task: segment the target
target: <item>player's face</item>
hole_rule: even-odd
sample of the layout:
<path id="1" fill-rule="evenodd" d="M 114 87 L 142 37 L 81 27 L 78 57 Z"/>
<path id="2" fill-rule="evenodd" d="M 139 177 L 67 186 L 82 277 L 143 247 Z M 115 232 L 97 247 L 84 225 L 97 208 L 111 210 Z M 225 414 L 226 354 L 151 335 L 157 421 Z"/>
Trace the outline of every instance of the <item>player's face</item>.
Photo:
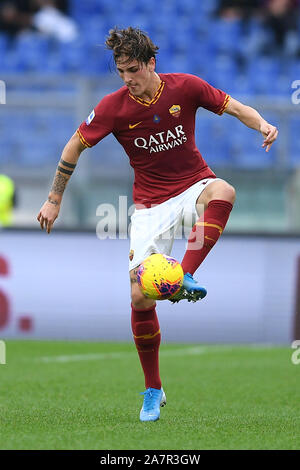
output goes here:
<path id="1" fill-rule="evenodd" d="M 118 72 L 120 76 L 131 93 L 136 96 L 142 96 L 147 89 L 151 88 L 151 84 L 153 79 L 153 75 L 155 68 L 155 59 L 151 58 L 147 64 L 143 63 L 139 63 L 136 59 L 130 62 L 126 62 L 126 58 L 122 59 L 116 63 Z"/>

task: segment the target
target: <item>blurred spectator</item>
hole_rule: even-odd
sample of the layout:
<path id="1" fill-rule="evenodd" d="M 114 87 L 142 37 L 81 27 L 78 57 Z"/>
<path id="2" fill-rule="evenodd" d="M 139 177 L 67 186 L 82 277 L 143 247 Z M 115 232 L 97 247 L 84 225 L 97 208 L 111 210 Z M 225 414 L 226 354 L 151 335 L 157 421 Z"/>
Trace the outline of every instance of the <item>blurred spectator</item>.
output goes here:
<path id="1" fill-rule="evenodd" d="M 69 42 L 75 40 L 78 36 L 78 30 L 75 22 L 70 18 L 64 14 L 58 9 L 54 0 L 35 0 L 35 4 L 37 5 L 38 9 L 37 13 L 34 14 L 33 19 L 33 24 L 36 29 L 40 32 L 55 38 L 61 41 L 65 42 Z"/>
<path id="2" fill-rule="evenodd" d="M 274 53 L 281 53 L 289 55 L 296 55 L 299 51 L 298 27 L 299 19 L 297 2 L 293 0 L 268 0 L 266 3 L 264 13 L 264 25 L 271 34 L 272 41 L 276 49 Z M 272 44 L 267 43 L 264 48 L 263 52 L 267 54 Z"/>
<path id="3" fill-rule="evenodd" d="M 75 22 L 64 13 L 68 8 L 68 2 L 65 0 L 6 0 L 0 7 L 0 31 L 3 31 L 11 36 L 13 36 L 27 29 L 35 30 L 65 42 L 74 40 L 78 35 L 77 28 Z"/>
<path id="4" fill-rule="evenodd" d="M 252 36 L 246 38 L 251 44 L 252 51 L 254 55 L 263 55 L 287 57 L 291 57 L 299 55 L 300 50 L 299 31 L 299 0 L 219 0 L 219 5 L 217 11 L 218 16 L 225 20 L 242 20 L 243 32 L 246 36 L 252 31 L 249 28 L 249 20 L 255 18 L 257 26 Z"/>
<path id="5" fill-rule="evenodd" d="M 258 12 L 261 6 L 262 0 L 219 0 L 219 5 L 217 11 L 218 15 L 225 19 L 239 19 L 246 20 L 253 15 Z"/>
<path id="6" fill-rule="evenodd" d="M 0 30 L 12 36 L 16 34 L 25 29 L 31 28 L 31 18 L 32 8 L 29 0 L 10 0 L 4 1 L 0 8 Z"/>
<path id="7" fill-rule="evenodd" d="M 68 14 L 69 10 L 69 1 L 67 0 L 56 0 L 56 7 L 63 12 L 67 14 Z"/>
<path id="8" fill-rule="evenodd" d="M 15 186 L 13 180 L 9 177 L 3 174 L 0 174 L 0 227 L 6 227 L 12 225 L 12 215 L 13 209 L 16 204 L 16 195 Z"/>

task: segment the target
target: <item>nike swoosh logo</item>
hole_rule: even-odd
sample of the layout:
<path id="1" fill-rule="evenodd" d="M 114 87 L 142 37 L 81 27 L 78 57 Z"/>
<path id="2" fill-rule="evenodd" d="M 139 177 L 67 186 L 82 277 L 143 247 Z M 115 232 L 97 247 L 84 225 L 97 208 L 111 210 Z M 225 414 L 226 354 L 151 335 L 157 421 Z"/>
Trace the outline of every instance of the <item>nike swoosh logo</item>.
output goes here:
<path id="1" fill-rule="evenodd" d="M 135 124 L 129 124 L 129 129 L 132 129 L 136 127 L 143 122 L 141 121 Z"/>

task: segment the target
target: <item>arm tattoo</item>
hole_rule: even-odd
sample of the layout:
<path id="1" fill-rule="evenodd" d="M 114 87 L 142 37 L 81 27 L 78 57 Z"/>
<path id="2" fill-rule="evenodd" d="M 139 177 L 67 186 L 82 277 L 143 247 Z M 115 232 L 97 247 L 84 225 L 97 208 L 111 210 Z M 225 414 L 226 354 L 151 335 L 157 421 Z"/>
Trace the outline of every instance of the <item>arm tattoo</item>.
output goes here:
<path id="1" fill-rule="evenodd" d="M 48 202 L 56 206 L 58 206 L 58 202 L 54 200 L 52 200 L 49 196 L 48 198 Z"/>
<path id="2" fill-rule="evenodd" d="M 61 173 L 56 173 L 52 186 L 51 191 L 52 192 L 56 194 L 63 194 L 64 191 L 69 178 L 64 177 Z"/>
<path id="3" fill-rule="evenodd" d="M 61 158 L 60 161 L 60 163 L 67 167 L 68 168 L 75 169 L 76 165 L 77 164 L 72 164 L 66 161 Z"/>
<path id="4" fill-rule="evenodd" d="M 134 273 L 133 271 L 134 277 L 130 277 L 132 278 L 130 279 L 132 284 L 138 283 L 137 282 L 137 276 L 136 278 L 137 274 L 137 269 L 134 269 Z"/>
<path id="5" fill-rule="evenodd" d="M 57 169 L 58 169 L 59 172 L 66 174 L 71 176 L 74 170 L 67 170 L 58 165 Z"/>

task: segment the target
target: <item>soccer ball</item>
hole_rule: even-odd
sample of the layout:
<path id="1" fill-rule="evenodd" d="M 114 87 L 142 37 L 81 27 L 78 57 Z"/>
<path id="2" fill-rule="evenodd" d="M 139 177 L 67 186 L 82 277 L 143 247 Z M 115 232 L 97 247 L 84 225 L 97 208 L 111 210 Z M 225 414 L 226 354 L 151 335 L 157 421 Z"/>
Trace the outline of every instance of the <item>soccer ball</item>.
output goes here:
<path id="1" fill-rule="evenodd" d="M 162 300 L 169 299 L 179 291 L 182 285 L 184 275 L 183 270 L 179 262 L 174 258 L 161 254 L 152 254 L 142 262 L 137 271 L 137 281 L 144 295 L 149 298 L 157 300 Z"/>

